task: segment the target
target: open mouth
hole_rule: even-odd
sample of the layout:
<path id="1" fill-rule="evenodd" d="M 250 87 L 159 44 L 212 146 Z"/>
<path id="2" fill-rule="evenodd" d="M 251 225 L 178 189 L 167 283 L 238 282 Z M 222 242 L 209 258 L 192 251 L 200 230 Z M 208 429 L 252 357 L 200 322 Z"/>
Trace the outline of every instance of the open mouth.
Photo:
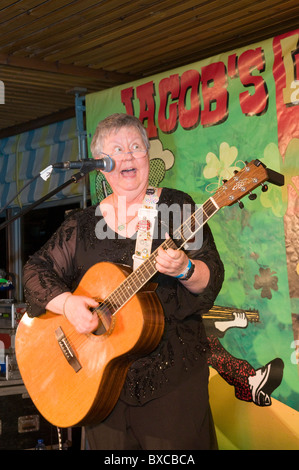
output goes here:
<path id="1" fill-rule="evenodd" d="M 136 168 L 128 168 L 123 170 L 122 169 L 121 174 L 124 176 L 133 176 L 136 172 Z"/>

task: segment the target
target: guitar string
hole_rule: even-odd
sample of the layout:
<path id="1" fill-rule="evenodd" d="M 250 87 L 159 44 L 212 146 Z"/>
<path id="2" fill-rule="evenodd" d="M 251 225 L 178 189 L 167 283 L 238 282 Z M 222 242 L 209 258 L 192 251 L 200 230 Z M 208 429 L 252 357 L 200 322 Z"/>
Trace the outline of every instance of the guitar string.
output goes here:
<path id="1" fill-rule="evenodd" d="M 140 289 L 149 279 L 148 277 L 145 282 L 143 280 L 140 284 L 140 280 L 137 285 L 136 282 L 136 276 L 143 274 L 144 268 L 147 269 L 147 264 L 152 264 L 153 259 L 156 257 L 158 248 L 136 271 L 132 272 L 118 288 L 109 295 L 106 301 L 110 299 L 117 305 L 117 309 L 119 309 L 119 304 L 121 301 L 122 305 L 124 301 L 128 301 L 131 297 L 123 299 L 123 295 L 127 296 L 128 288 L 127 284 L 131 284 L 130 288 L 132 289 L 132 282 Z M 214 211 L 218 210 L 212 202 L 213 201 L 208 200 L 205 204 L 192 214 L 182 226 L 174 232 L 174 237 L 182 238 L 185 240 L 181 246 L 187 242 L 194 235 L 194 231 L 192 231 L 192 226 L 197 222 L 196 217 L 198 216 L 198 212 L 201 212 L 201 220 L 202 218 L 202 212 L 204 212 L 206 216 L 204 223 L 211 217 L 206 214 L 203 207 L 209 212 L 212 208 Z M 173 246 L 174 243 L 172 239 L 168 239 L 160 246 L 166 245 L 167 249 L 168 248 L 172 247 L 176 249 L 180 249 L 176 246 L 177 245 Z M 191 232 L 187 239 L 182 235 L 182 229 L 184 225 Z M 155 274 L 156 270 L 154 267 L 154 271 L 149 272 L 150 278 Z M 197 229 L 197 232 L 203 225 L 202 223 Z M 134 295 L 134 291 L 132 295 Z"/>
<path id="2" fill-rule="evenodd" d="M 124 303 L 128 301 L 157 271 L 153 263 L 157 255 L 158 249 L 135 271 L 134 271 L 99 305 L 94 311 L 103 313 L 100 306 L 108 306 L 108 310 L 114 311 L 112 315 L 114 315 Z M 161 246 L 166 248 L 170 248 L 180 249 L 207 221 L 213 215 L 219 210 L 209 198 L 205 203 L 196 210 L 174 233 L 174 235 L 184 239 L 183 244 L 178 248 L 174 243 L 172 239 L 168 239 L 163 242 Z M 148 277 L 144 283 L 143 281 L 140 285 L 136 284 L 136 276 L 140 274 L 140 271 L 144 271 L 146 269 Z M 201 221 L 204 217 L 203 223 L 198 227 L 196 231 L 192 231 L 192 227 L 198 222 L 197 218 L 200 213 Z M 79 335 L 79 338 L 83 338 L 77 346 L 79 349 L 89 335 Z M 190 235 L 186 238 L 182 235 L 183 227 L 190 231 Z M 133 287 L 131 283 L 132 279 L 138 290 L 132 292 Z M 132 289 L 129 299 L 127 296 L 128 288 Z M 150 270 L 147 268 L 149 264 Z M 216 195 L 215 194 L 213 198 L 214 200 Z M 222 190 L 224 188 L 218 188 Z M 124 300 L 122 296 L 125 296 Z"/>
<path id="3" fill-rule="evenodd" d="M 136 274 L 135 276 L 131 275 L 130 277 L 126 279 L 125 283 L 120 286 L 115 291 L 110 294 L 109 298 L 116 300 L 116 304 L 119 304 L 120 300 L 122 303 L 124 300 L 122 295 L 127 292 L 128 287 L 127 284 L 129 284 L 129 288 L 133 289 L 132 282 L 136 285 L 141 287 L 143 281 L 136 284 L 136 276 L 143 274 L 144 269 L 139 269 L 135 271 Z M 191 227 L 190 225 L 194 223 L 193 221 L 197 214 L 192 214 L 186 222 L 185 225 L 187 225 L 191 233 Z M 147 265 L 152 263 L 153 259 L 155 256 L 155 251 L 152 256 L 143 263 L 143 268 L 147 269 Z M 167 239 L 162 245 L 166 245 L 167 249 L 173 243 L 171 239 Z M 177 235 L 181 235 L 182 227 L 177 231 Z M 149 272 L 150 276 L 154 274 L 156 270 Z M 194 235 L 192 231 L 191 236 Z M 131 286 L 130 284 L 131 281 Z"/>
<path id="4" fill-rule="evenodd" d="M 192 230 L 192 226 L 197 222 L 196 217 L 198 216 L 198 212 L 203 212 L 208 219 L 209 217 L 207 213 L 212 209 L 215 211 L 215 206 L 209 199 L 207 202 L 191 215 L 183 225 L 176 231 L 174 235 L 184 239 L 184 243 L 191 238 L 195 234 Z M 123 303 L 123 295 L 127 296 L 128 289 L 133 289 L 133 283 L 138 288 L 142 287 L 143 281 L 140 283 L 132 273 L 118 288 L 109 295 L 105 302 L 106 304 L 110 302 L 110 306 L 116 304 L 116 309 L 120 308 L 119 307 L 119 302 Z M 157 271 L 148 271 L 147 264 L 151 263 L 153 258 L 155 258 L 155 252 L 147 261 L 150 263 L 143 262 L 143 267 L 147 270 L 150 277 Z M 182 234 L 182 227 L 189 230 L 190 234 L 186 239 Z M 143 270 L 143 269 L 139 269 L 134 272 L 139 276 L 141 270 L 141 275 Z M 173 242 L 166 241 L 166 245 Z M 177 249 L 177 245 L 172 247 Z M 171 246 L 165 246 L 168 248 Z M 199 230 L 202 225 L 198 228 Z M 133 295 L 135 293 L 133 290 Z M 206 210 L 205 212 L 204 207 Z"/>
<path id="5" fill-rule="evenodd" d="M 217 311 L 213 312 L 209 311 L 209 312 L 203 314 L 202 317 L 208 319 L 225 320 L 232 320 L 234 319 L 233 312 L 225 312 Z M 252 312 L 245 311 L 245 315 L 250 322 L 254 323 L 259 321 L 258 316 L 258 315 Z"/>
<path id="6" fill-rule="evenodd" d="M 139 291 L 157 271 L 155 267 L 155 260 L 158 253 L 159 248 L 154 251 L 148 259 L 143 262 L 141 266 L 130 274 L 113 292 L 109 294 L 107 298 L 102 301 L 99 306 L 91 311 L 96 312 L 102 322 L 100 315 L 105 313 L 102 309 L 103 307 L 108 307 L 108 311 L 112 311 L 112 316 L 127 302 Z M 165 240 L 161 245 L 161 247 L 179 249 L 191 238 L 193 237 L 195 233 L 192 229 L 196 223 L 200 223 L 197 219 L 199 215 L 202 222 L 196 230 L 196 231 L 200 230 L 210 217 L 218 210 L 213 202 L 209 199 L 193 213 L 189 217 L 174 233 L 172 238 L 184 239 L 182 245 L 178 248 L 171 238 Z M 78 338 L 82 337 L 82 341 L 77 342 L 76 347 L 80 348 L 86 339 L 87 335 L 82 335 Z M 183 227 L 190 231 L 190 235 L 186 238 L 182 235 Z M 132 282 L 136 285 L 136 290 L 133 289 Z M 143 277 L 140 283 L 140 272 Z M 212 209 L 213 213 L 208 215 Z M 69 337 L 70 339 L 73 335 L 71 333 Z M 78 334 L 75 330 L 74 334 Z"/>
<path id="7" fill-rule="evenodd" d="M 149 280 L 157 271 L 153 263 L 155 263 L 155 259 L 158 253 L 158 248 L 152 254 L 137 270 L 132 272 L 106 299 L 101 302 L 100 306 L 93 310 L 100 316 L 101 313 L 105 315 L 102 310 L 103 305 L 109 308 L 107 309 L 111 311 L 113 316 L 124 303 L 128 301 Z M 210 198 L 192 214 L 189 217 L 174 233 L 174 238 L 184 239 L 184 241 L 180 247 L 177 247 L 174 243 L 172 239 L 168 239 L 163 242 L 161 246 L 167 248 L 181 249 L 184 244 L 199 230 L 200 230 L 210 217 L 216 213 L 218 209 L 212 201 Z M 143 275 L 145 270 L 147 271 L 147 278 L 143 281 L 136 284 L 138 280 L 136 276 Z M 86 340 L 88 335 L 81 335 L 79 334 L 82 339 L 77 346 L 79 349 Z M 195 231 L 192 231 L 192 227 L 198 222 L 198 215 L 200 215 L 200 220 L 203 221 Z M 184 228 L 190 231 L 190 235 L 185 238 L 182 234 Z M 132 280 L 137 288 L 135 292 L 132 286 Z M 132 290 L 131 291 L 128 298 L 128 289 Z M 213 198 L 215 199 L 216 193 Z"/>
<path id="8" fill-rule="evenodd" d="M 94 309 L 95 312 L 99 310 L 102 314 L 101 306 L 109 306 L 108 309 L 115 310 L 116 305 L 116 311 L 112 314 L 114 315 L 120 307 L 119 302 L 120 298 L 122 302 L 127 301 L 135 294 L 135 292 L 128 298 L 122 299 L 122 295 L 126 296 L 129 288 L 133 290 L 132 284 L 127 286 L 132 280 L 136 284 L 135 278 L 142 271 L 147 270 L 148 277 L 146 281 L 141 283 L 139 287 L 137 283 L 137 288 L 139 289 L 154 275 L 157 270 L 152 263 L 156 258 L 158 249 L 135 271 L 134 271 L 104 300 L 98 308 Z M 196 217 L 201 210 L 201 221 L 204 215 L 206 217 L 202 224 L 197 229 L 197 231 L 205 224 L 210 217 L 216 213 L 219 208 L 215 206 L 214 202 L 209 198 L 199 209 L 195 211 L 179 229 L 173 233 L 181 236 L 184 240 L 183 244 L 179 247 L 175 246 L 176 249 L 181 249 L 184 244 L 196 233 L 192 231 L 192 228 L 197 221 Z M 225 188 L 220 186 L 213 196 L 213 200 L 217 200 L 219 193 L 223 193 L 227 188 L 227 182 Z M 182 233 L 183 226 L 192 233 L 186 240 Z M 170 238 L 161 244 L 167 248 L 172 247 L 171 245 L 167 246 L 169 243 L 173 242 Z M 148 264 L 154 270 L 152 271 L 147 268 Z M 211 209 L 212 213 L 210 214 Z"/>
<path id="9" fill-rule="evenodd" d="M 206 218 L 204 221 L 204 223 L 218 210 L 218 206 L 215 211 L 215 205 L 210 198 L 201 206 L 199 210 L 195 211 L 189 218 L 175 233 L 185 240 L 183 244 L 179 247 L 174 248 L 179 249 L 196 233 L 192 231 L 192 226 L 197 222 L 196 217 L 200 211 L 204 214 Z M 116 309 L 120 308 L 119 307 L 119 302 L 122 303 L 129 299 L 123 299 L 122 295 L 126 296 L 129 288 L 132 290 L 133 289 L 132 282 L 140 288 L 143 284 L 141 282 L 140 286 L 137 284 L 134 276 L 130 275 L 116 290 L 111 293 L 107 300 L 109 303 L 109 298 L 115 301 L 111 305 L 116 304 Z M 217 190 L 213 197 L 213 200 L 217 200 L 219 194 L 227 190 L 227 184 L 225 188 L 221 187 Z M 190 231 L 191 235 L 186 238 L 182 235 L 183 227 Z M 149 275 L 151 276 L 155 273 L 155 269 L 154 272 L 150 272 Z M 136 274 L 140 274 L 140 270 L 136 270 Z M 145 261 L 144 263 L 144 267 L 148 267 Z M 198 230 L 201 228 L 203 224 L 197 229 Z M 212 210 L 212 213 L 209 212 Z"/>

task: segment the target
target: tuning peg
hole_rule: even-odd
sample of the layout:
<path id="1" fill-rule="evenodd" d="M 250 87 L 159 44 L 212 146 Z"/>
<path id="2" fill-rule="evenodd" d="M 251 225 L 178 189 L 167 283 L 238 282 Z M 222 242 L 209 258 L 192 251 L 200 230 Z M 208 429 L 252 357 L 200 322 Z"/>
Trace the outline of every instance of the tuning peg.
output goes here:
<path id="1" fill-rule="evenodd" d="M 224 185 L 227 181 L 227 179 L 223 179 L 222 182 Z"/>
<path id="2" fill-rule="evenodd" d="M 257 197 L 257 195 L 251 192 L 249 194 L 249 199 L 251 200 L 255 200 Z"/>
<path id="3" fill-rule="evenodd" d="M 234 174 L 236 175 L 239 171 L 240 170 L 234 170 Z"/>
<path id="4" fill-rule="evenodd" d="M 242 208 L 243 210 L 244 206 L 243 202 L 242 202 L 238 200 L 238 204 L 241 210 Z"/>
<path id="5" fill-rule="evenodd" d="M 264 192 L 268 191 L 268 185 L 263 183 L 262 184 L 262 191 Z"/>

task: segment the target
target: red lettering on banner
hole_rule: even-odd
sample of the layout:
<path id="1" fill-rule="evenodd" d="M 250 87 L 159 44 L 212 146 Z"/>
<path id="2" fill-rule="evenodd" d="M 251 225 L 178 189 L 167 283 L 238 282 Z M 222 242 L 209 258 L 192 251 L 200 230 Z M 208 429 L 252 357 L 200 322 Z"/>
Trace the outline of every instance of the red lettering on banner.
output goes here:
<path id="1" fill-rule="evenodd" d="M 133 103 L 133 99 L 134 93 L 133 87 L 129 87 L 129 88 L 122 90 L 121 91 L 121 102 L 125 105 L 126 111 L 126 113 L 130 115 L 134 115 Z"/>
<path id="2" fill-rule="evenodd" d="M 237 61 L 237 55 L 235 54 L 233 54 L 228 57 L 228 61 L 227 68 L 229 77 L 233 79 L 233 78 L 237 78 L 239 75 L 238 76 Z"/>
<path id="3" fill-rule="evenodd" d="M 200 75 L 198 71 L 194 70 L 188 70 L 182 74 L 181 81 L 181 87 L 180 91 L 178 107 L 179 115 L 179 119 L 181 126 L 185 129 L 191 129 L 197 126 L 199 122 L 200 116 L 200 104 L 199 91 Z M 188 92 L 190 95 L 190 109 L 187 109 L 187 98 Z"/>
<path id="4" fill-rule="evenodd" d="M 273 75 L 275 80 L 276 88 L 277 121 L 278 129 L 278 144 L 281 155 L 284 158 L 287 147 L 290 141 L 294 138 L 299 138 L 299 72 L 298 68 L 299 58 L 299 30 L 298 30 L 275 37 L 273 41 L 273 50 L 274 54 Z"/>
<path id="5" fill-rule="evenodd" d="M 158 114 L 158 120 L 159 126 L 162 132 L 166 133 L 170 133 L 174 132 L 177 126 L 178 111 L 178 107 L 177 103 L 172 103 L 167 106 L 168 102 L 168 98 L 175 100 L 179 99 L 180 88 L 180 84 L 179 75 L 178 74 L 172 75 L 170 77 L 162 79 L 159 84 L 160 106 Z M 167 118 L 167 113 L 169 115 Z"/>
<path id="6" fill-rule="evenodd" d="M 140 111 L 139 118 L 142 123 L 147 119 L 147 130 L 149 138 L 157 137 L 158 133 L 157 128 L 155 124 L 155 102 L 154 97 L 155 93 L 153 81 L 151 81 L 137 87 L 136 90 L 137 98 L 139 99 L 140 107 Z"/>
<path id="7" fill-rule="evenodd" d="M 228 116 L 228 95 L 227 88 L 228 84 L 225 66 L 223 62 L 217 62 L 202 68 L 202 84 L 203 106 L 201 121 L 203 127 L 207 127 L 224 122 Z"/>
<path id="8" fill-rule="evenodd" d="M 265 69 L 265 62 L 263 52 L 261 48 L 256 48 L 258 49 L 244 51 L 239 58 L 238 63 L 239 76 L 243 85 L 247 87 L 254 86 L 256 91 L 252 94 L 250 92 L 246 91 L 240 94 L 240 105 L 243 113 L 248 116 L 261 115 L 267 111 L 268 105 L 268 92 L 266 84 L 262 76 L 256 76 L 251 74 L 256 68 L 259 72 L 263 72 Z"/>
<path id="9" fill-rule="evenodd" d="M 149 138 L 158 138 L 158 129 L 165 133 L 174 133 L 179 123 L 183 129 L 188 130 L 197 127 L 200 122 L 203 127 L 209 127 L 223 123 L 228 117 L 228 105 L 229 101 L 228 84 L 228 76 L 233 80 L 239 79 L 245 87 L 253 87 L 255 92 L 245 91 L 239 94 L 241 111 L 248 116 L 258 116 L 264 114 L 268 108 L 268 90 L 265 81 L 261 75 L 254 75 L 254 71 L 261 73 L 265 70 L 265 62 L 262 48 L 244 51 L 239 57 L 235 53 L 228 56 L 227 72 L 224 62 L 216 62 L 202 67 L 201 74 L 196 70 L 190 69 L 180 74 L 174 74 L 161 79 L 158 86 L 159 94 L 159 107 L 157 115 L 158 128 L 155 123 L 156 101 L 154 82 L 150 81 L 136 87 L 136 97 L 139 101 L 139 118 L 141 122 L 148 121 L 146 126 Z M 128 114 L 134 114 L 134 91 L 132 87 L 121 90 L 121 99 Z M 294 55 L 294 62 L 298 70 L 298 57 Z M 201 84 L 202 104 L 200 97 L 200 83 Z"/>

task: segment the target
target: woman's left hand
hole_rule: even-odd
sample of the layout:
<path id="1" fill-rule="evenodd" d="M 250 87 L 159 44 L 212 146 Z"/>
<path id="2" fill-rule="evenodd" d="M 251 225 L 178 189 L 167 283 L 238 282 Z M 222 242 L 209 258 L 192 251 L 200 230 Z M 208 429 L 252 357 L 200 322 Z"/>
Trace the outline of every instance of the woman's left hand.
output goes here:
<path id="1" fill-rule="evenodd" d="M 188 265 L 189 260 L 187 254 L 180 250 L 175 250 L 171 248 L 164 250 L 161 246 L 158 250 L 158 254 L 156 258 L 156 269 L 160 272 L 167 275 L 175 277 L 180 275 L 185 270 Z"/>
<path id="2" fill-rule="evenodd" d="M 160 246 L 156 260 L 156 269 L 162 273 L 173 277 L 177 277 L 184 273 L 189 263 L 189 259 L 186 253 L 181 250 L 175 250 L 171 248 L 165 250 Z M 201 260 L 192 259 L 192 263 L 196 266 L 194 272 L 188 280 L 184 280 L 184 278 L 178 278 L 190 292 L 197 294 L 203 291 L 208 284 L 210 277 L 210 272 L 208 266 Z"/>

